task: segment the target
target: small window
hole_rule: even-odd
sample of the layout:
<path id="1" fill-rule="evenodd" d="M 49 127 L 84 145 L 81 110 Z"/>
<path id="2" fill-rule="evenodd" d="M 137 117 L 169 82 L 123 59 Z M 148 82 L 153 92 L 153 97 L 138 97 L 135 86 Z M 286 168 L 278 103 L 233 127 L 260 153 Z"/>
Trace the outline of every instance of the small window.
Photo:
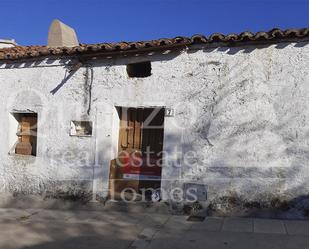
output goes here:
<path id="1" fill-rule="evenodd" d="M 12 149 L 11 150 L 10 154 L 30 155 L 35 156 L 36 156 L 37 152 L 37 113 L 11 113 L 14 118 L 15 118 L 12 124 L 15 128 L 15 135 L 14 133 L 11 140 L 15 140 L 15 142 Z"/>
<path id="2" fill-rule="evenodd" d="M 71 121 L 71 128 L 70 135 L 73 136 L 92 136 L 92 122 L 90 121 Z"/>
<path id="3" fill-rule="evenodd" d="M 145 62 L 144 62 L 129 64 L 127 66 L 127 72 L 129 77 L 134 77 L 141 78 L 151 76 L 151 62 L 149 61 Z"/>

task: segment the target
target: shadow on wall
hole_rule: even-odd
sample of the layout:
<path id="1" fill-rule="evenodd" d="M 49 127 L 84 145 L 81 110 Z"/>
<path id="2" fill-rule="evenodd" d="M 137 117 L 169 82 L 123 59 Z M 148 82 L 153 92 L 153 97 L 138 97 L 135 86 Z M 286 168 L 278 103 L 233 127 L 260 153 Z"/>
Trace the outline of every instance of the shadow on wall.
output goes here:
<path id="1" fill-rule="evenodd" d="M 45 59 L 39 58 L 38 58 L 35 60 L 31 59 L 22 61 L 1 61 L 0 63 L 0 67 L 5 65 L 5 69 L 22 68 L 28 68 L 40 66 L 42 65 L 40 64 L 44 62 L 48 65 L 46 66 L 53 64 L 54 62 L 59 60 L 60 61 L 58 62 L 64 66 L 74 65 L 72 64 L 68 64 L 66 63 L 71 62 L 71 60 L 67 58 L 60 59 L 50 58 Z"/>
<path id="2" fill-rule="evenodd" d="M 210 165 L 200 165 L 205 167 L 205 183 L 210 177 L 208 173 L 213 177 L 212 182 L 217 181 L 227 183 L 225 193 L 220 193 L 219 189 L 225 189 L 224 185 L 214 190 L 213 195 L 220 195 L 212 201 L 212 209 L 227 214 L 240 213 L 244 215 L 255 214 L 248 209 L 266 209 L 270 212 L 282 212 L 281 207 L 288 206 L 288 211 L 283 215 L 290 216 L 296 215 L 300 217 L 307 214 L 309 207 L 308 201 L 309 185 L 305 186 L 309 176 L 305 169 L 309 156 L 309 152 L 306 148 L 308 134 L 301 136 L 297 134 L 303 127 L 294 122 L 301 124 L 302 116 L 293 109 L 298 102 L 281 107 L 275 106 L 268 87 L 267 75 L 265 75 L 265 87 L 261 93 L 255 91 L 248 94 L 246 90 L 250 88 L 250 79 L 240 80 L 234 84 L 224 84 L 220 89 L 216 89 L 213 105 L 205 105 L 206 101 L 200 101 L 200 109 L 204 108 L 207 112 L 212 114 L 208 120 L 199 119 L 199 125 L 193 128 L 192 133 L 197 133 L 201 140 L 205 140 L 205 151 L 235 148 L 234 156 L 241 158 L 246 158 L 249 148 L 259 148 L 256 143 L 257 136 L 248 137 L 248 134 L 262 134 L 266 131 L 279 140 L 269 139 L 264 135 L 269 144 L 261 144 L 265 148 L 269 147 L 270 151 L 265 150 L 265 156 L 256 157 L 259 161 L 260 166 L 268 165 L 273 160 L 271 167 L 250 167 L 250 157 L 247 158 L 248 165 L 244 167 L 237 167 L 237 162 L 230 166 L 228 159 L 229 153 L 225 153 Z M 226 112 L 228 108 L 219 108 L 230 102 L 232 94 L 240 92 L 239 97 L 234 98 L 240 108 L 246 107 L 246 103 L 250 103 L 255 93 L 256 99 L 264 98 L 269 105 L 261 106 L 259 111 L 263 114 L 268 110 L 272 110 L 269 116 L 257 115 L 253 112 L 252 116 L 249 121 L 238 120 L 233 128 L 229 122 L 222 122 L 215 128 L 221 129 L 213 136 L 209 136 L 209 131 L 215 120 Z M 242 48 L 228 48 L 234 54 L 244 49 Z M 202 96 L 207 96 L 208 92 L 202 89 L 198 94 Z M 297 47 L 305 46 L 309 42 L 302 42 L 294 46 Z M 240 136 L 245 137 L 244 144 L 239 145 Z M 260 72 L 267 72 L 267 66 L 263 65 Z M 278 44 L 276 48 L 281 49 L 288 44 Z M 244 77 L 251 76 L 251 71 L 244 74 L 240 71 Z M 218 139 L 225 144 L 220 147 L 217 143 Z M 222 135 L 224 130 L 228 130 L 226 136 Z M 292 86 L 290 93 L 294 98 Z M 271 120 L 275 115 L 278 120 Z M 218 82 L 223 79 L 217 77 Z M 186 146 L 190 151 L 190 145 Z M 224 83 L 230 80 L 223 80 Z M 197 146 L 199 144 L 193 141 Z"/>
<path id="3" fill-rule="evenodd" d="M 207 53 L 212 52 L 216 50 L 217 51 L 225 52 L 230 55 L 234 55 L 240 52 L 246 53 L 247 54 L 252 52 L 256 50 L 267 48 L 274 45 L 276 49 L 283 49 L 290 45 L 292 43 L 288 42 L 284 42 L 280 43 L 270 43 L 260 44 L 262 43 L 254 44 L 250 44 L 239 46 L 223 46 L 225 45 L 215 47 L 205 46 L 202 50 Z M 304 47 L 309 44 L 309 41 L 303 41 L 299 42 L 296 42 L 294 46 L 295 47 L 297 48 Z M 193 52 L 194 54 L 194 51 L 190 51 Z"/>
<path id="4" fill-rule="evenodd" d="M 283 49 L 293 42 L 292 40 L 291 42 L 271 43 L 267 43 L 263 44 L 259 42 L 259 43 L 245 44 L 241 46 L 236 46 L 223 44 L 219 45 L 200 45 L 204 52 L 208 53 L 217 50 L 232 55 L 236 54 L 241 51 L 244 53 L 250 53 L 255 50 L 267 48 L 274 45 L 276 49 Z M 20 62 L 18 61 L 12 61 L 0 62 L 0 67 L 4 65 L 6 69 L 19 68 L 26 68 L 39 66 L 43 62 L 47 64 L 47 66 L 53 64 L 57 58 L 42 58 L 44 59 L 38 58 L 34 60 L 31 59 Z M 151 61 L 164 61 L 171 60 L 181 54 L 182 49 L 176 49 L 172 51 L 171 50 L 163 51 L 153 51 L 149 53 L 144 53 L 139 55 L 145 60 L 147 58 Z M 97 64 L 97 66 L 103 66 L 124 65 L 124 63 L 117 63 L 114 59 L 121 59 L 128 63 L 132 63 L 132 59 L 138 61 L 139 59 L 138 57 L 136 60 L 134 52 L 131 57 L 126 56 L 130 58 L 115 56 L 116 57 L 111 61 L 111 57 L 102 55 L 102 61 Z M 74 57 L 70 58 L 64 58 L 59 60 L 59 63 L 65 66 L 74 65 L 74 60 L 78 57 Z M 309 44 L 309 41 L 297 41 L 294 45 L 295 48 L 303 47 Z M 200 49 L 193 49 L 188 51 L 188 53 L 193 53 Z M 100 61 L 100 59 L 97 60 Z"/>
<path id="5" fill-rule="evenodd" d="M 216 177 L 216 182 L 228 183 L 229 189 L 225 189 L 222 193 L 217 192 L 218 196 L 214 197 L 210 202 L 209 210 L 209 214 L 223 216 L 238 216 L 261 217 L 284 218 L 298 219 L 309 218 L 309 203 L 308 186 L 305 179 L 297 181 L 301 175 L 306 177 L 305 167 L 300 162 L 299 164 L 296 155 L 287 166 L 266 168 L 260 167 L 231 167 L 224 165 L 224 159 L 216 165 L 207 167 L 208 181 L 211 176 Z M 228 147 L 234 147 L 237 140 L 238 131 L 228 137 Z M 287 153 L 291 150 L 299 150 L 294 144 L 286 143 L 286 150 L 283 152 Z M 265 131 L 265 126 L 255 127 L 247 126 L 251 128 L 247 132 Z M 271 131 L 279 134 L 282 132 L 280 126 Z M 237 152 L 240 156 L 246 156 L 246 149 Z M 309 157 L 309 150 L 302 150 L 301 154 Z"/>
<path id="6" fill-rule="evenodd" d="M 121 65 L 125 65 L 131 63 L 148 60 L 151 61 L 166 61 L 171 60 L 180 55 L 183 48 L 181 49 L 169 50 L 145 52 L 139 52 L 137 57 L 135 53 L 130 56 L 126 56 L 116 55 L 112 57 L 103 53 L 101 57 L 94 56 L 96 57 L 93 60 L 90 53 L 84 60 L 84 56 L 75 56 L 64 58 L 43 58 L 32 59 L 20 61 L 0 61 L 0 68 L 2 65 L 6 69 L 22 68 L 26 68 L 37 67 L 37 66 L 42 67 L 42 63 L 46 64 L 47 68 L 50 64 L 52 67 L 56 60 L 60 65 L 58 66 L 69 67 L 73 66 L 81 60 L 86 63 L 90 63 L 96 61 L 94 67 L 107 67 Z"/>
<path id="7" fill-rule="evenodd" d="M 35 174 L 23 169 L 29 165 L 25 164 L 25 159 L 21 157 L 16 160 L 14 165 L 17 169 L 13 181 L 9 176 L 5 176 L 7 181 L 6 186 L 4 190 L 16 197 L 21 198 L 28 195 L 37 195 L 44 199 L 52 199 L 50 198 L 72 201 L 79 201 L 84 204 L 93 198 L 93 188 L 94 181 L 103 181 L 103 174 L 108 176 L 109 167 L 102 166 L 102 164 L 95 165 L 95 161 L 91 152 L 85 154 L 86 158 L 82 157 L 78 148 L 75 149 L 71 147 L 62 147 L 53 153 L 44 155 L 44 161 L 40 160 L 37 164 L 48 164 L 49 168 L 48 175 L 45 171 L 41 176 L 40 171 Z M 107 158 L 106 151 L 109 151 L 103 149 L 101 153 L 99 153 L 101 157 Z M 46 171 L 46 167 L 40 168 L 40 170 Z"/>
<path id="8" fill-rule="evenodd" d="M 73 65 L 73 68 L 67 68 L 66 73 L 65 71 L 65 75 L 63 79 L 55 88 L 50 91 L 51 94 L 54 95 L 58 92 L 67 81 L 74 75 L 81 66 L 82 65 L 79 61 L 77 64 Z"/>

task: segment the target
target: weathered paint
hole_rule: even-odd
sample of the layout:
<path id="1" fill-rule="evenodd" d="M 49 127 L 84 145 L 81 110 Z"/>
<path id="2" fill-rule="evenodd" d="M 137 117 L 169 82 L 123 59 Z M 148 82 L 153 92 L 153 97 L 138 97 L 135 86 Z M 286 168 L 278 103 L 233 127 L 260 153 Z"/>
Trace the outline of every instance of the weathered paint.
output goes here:
<path id="1" fill-rule="evenodd" d="M 68 60 L 47 60 L 22 63 L 0 65 L 1 98 L 0 117 L 2 121 L 0 154 L 2 163 L 0 165 L 0 182 L 3 192 L 48 193 L 56 196 L 60 193 L 75 194 L 93 193 L 105 197 L 108 189 L 109 161 L 116 156 L 119 123 L 115 106 L 163 106 L 175 109 L 175 117 L 166 117 L 165 122 L 164 150 L 169 153 L 169 157 L 164 159 L 162 188 L 168 191 L 175 187 L 182 187 L 183 182 L 199 182 L 208 185 L 208 198 L 213 201 L 221 196 L 235 195 L 247 201 L 270 201 L 274 198 L 290 199 L 309 194 L 308 136 L 309 132 L 309 92 L 308 79 L 309 45 L 305 42 L 265 46 L 187 50 L 179 53 L 159 54 L 144 56 L 96 60 L 89 62 L 93 69 L 93 81 L 90 100 L 89 89 L 91 70 L 83 66 L 52 95 L 51 91 L 69 74 L 63 63 L 75 63 Z M 10 111 L 26 109 L 38 112 L 39 118 L 37 158 L 31 157 L 8 155 L 10 139 L 15 128 L 10 125 Z M 125 64 L 144 60 L 152 60 L 152 76 L 145 78 L 128 78 Z M 94 133 L 92 137 L 69 137 L 70 120 L 90 120 L 94 122 Z M 189 151 L 195 151 L 196 155 L 184 155 Z M 188 161 L 195 164 L 190 167 L 185 166 Z M 165 194 L 163 199 L 170 199 L 169 194 Z M 89 100 L 91 109 L 88 116 Z"/>

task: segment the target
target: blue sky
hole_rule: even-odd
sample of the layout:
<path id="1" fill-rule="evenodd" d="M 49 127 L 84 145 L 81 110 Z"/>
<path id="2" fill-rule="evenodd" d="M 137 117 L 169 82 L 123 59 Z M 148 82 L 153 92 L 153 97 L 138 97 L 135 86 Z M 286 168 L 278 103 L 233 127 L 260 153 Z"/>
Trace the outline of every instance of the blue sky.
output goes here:
<path id="1" fill-rule="evenodd" d="M 107 0 L 0 0 L 0 38 L 14 38 L 20 45 L 42 45 L 46 44 L 48 28 L 52 20 L 56 18 L 73 27 L 76 31 L 80 42 L 85 43 L 111 42 L 124 40 L 129 41 L 155 39 L 164 37 L 189 36 L 198 33 L 208 35 L 215 32 L 228 33 L 235 32 L 268 30 L 274 27 L 284 28 L 292 28 L 309 27 L 309 0 Z"/>

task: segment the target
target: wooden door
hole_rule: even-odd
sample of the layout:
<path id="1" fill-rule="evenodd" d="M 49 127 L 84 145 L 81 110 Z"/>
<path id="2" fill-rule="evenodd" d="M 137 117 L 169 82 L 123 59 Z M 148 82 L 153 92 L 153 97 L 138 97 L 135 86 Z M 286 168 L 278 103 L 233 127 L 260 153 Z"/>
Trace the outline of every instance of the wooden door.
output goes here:
<path id="1" fill-rule="evenodd" d="M 161 160 L 162 155 L 164 128 L 163 130 L 164 120 L 164 109 L 160 108 L 119 108 L 120 123 L 119 140 L 119 154 L 124 153 L 140 153 L 141 157 L 146 156 L 147 151 L 152 153 L 156 160 Z M 120 192 L 124 189 L 129 187 L 134 189 L 138 192 L 142 188 L 160 188 L 160 180 L 150 181 L 152 180 L 130 179 L 125 179 L 124 174 L 125 170 L 114 162 L 111 166 L 111 171 L 110 179 L 113 180 L 113 176 L 117 176 L 113 182 L 113 189 L 109 190 L 116 192 Z M 148 169 L 143 166 L 143 169 Z"/>
<path id="2" fill-rule="evenodd" d="M 146 108 L 128 108 L 127 110 L 122 108 L 121 111 L 120 131 L 119 140 L 119 151 L 123 150 L 132 149 L 139 150 L 142 152 L 146 152 L 147 148 L 157 154 L 162 151 L 163 147 L 163 139 L 164 131 L 163 127 L 164 123 L 164 109 Z"/>
<path id="3" fill-rule="evenodd" d="M 119 151 L 127 150 L 131 149 L 141 150 L 142 148 L 142 138 L 143 136 L 142 129 L 144 117 L 144 109 L 142 108 L 122 108 L 120 109 L 120 113 L 121 121 L 120 119 L 119 147 Z"/>

